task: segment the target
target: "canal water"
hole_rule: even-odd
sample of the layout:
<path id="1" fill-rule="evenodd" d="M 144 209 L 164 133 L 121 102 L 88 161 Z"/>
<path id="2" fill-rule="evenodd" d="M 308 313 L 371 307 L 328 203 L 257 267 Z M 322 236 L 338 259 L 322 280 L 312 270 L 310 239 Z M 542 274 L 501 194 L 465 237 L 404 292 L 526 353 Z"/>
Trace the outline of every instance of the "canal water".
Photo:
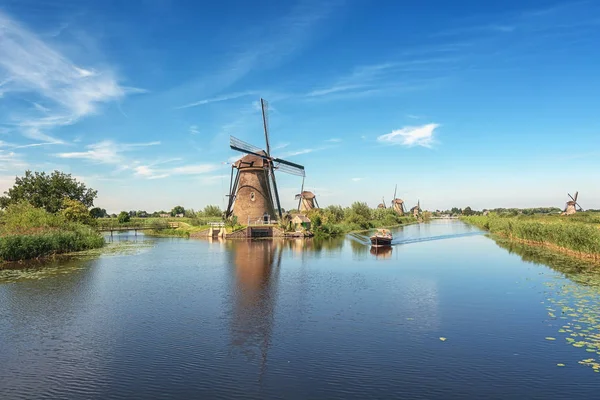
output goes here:
<path id="1" fill-rule="evenodd" d="M 597 274 L 586 264 L 533 249 L 495 241 L 459 221 L 435 221 L 394 230 L 395 244 L 391 249 L 372 249 L 358 238 L 347 237 L 329 241 L 305 240 L 210 241 L 178 239 L 138 239 L 132 246 L 117 245 L 114 252 L 59 260 L 23 270 L 0 271 L 0 399 L 341 399 L 597 399 L 600 395 L 599 350 L 600 306 Z"/>

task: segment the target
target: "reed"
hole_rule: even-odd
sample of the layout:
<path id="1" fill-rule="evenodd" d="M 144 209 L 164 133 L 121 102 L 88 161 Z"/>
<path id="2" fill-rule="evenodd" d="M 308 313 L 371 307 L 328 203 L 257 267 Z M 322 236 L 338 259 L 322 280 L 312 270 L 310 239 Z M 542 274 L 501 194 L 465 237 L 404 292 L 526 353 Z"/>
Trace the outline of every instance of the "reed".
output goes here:
<path id="1" fill-rule="evenodd" d="M 600 230 L 598 226 L 585 220 L 572 219 L 568 217 L 556 218 L 537 218 L 505 217 L 491 216 L 474 216 L 462 217 L 463 221 L 474 225 L 493 233 L 524 241 L 555 246 L 564 249 L 595 256 L 594 258 L 600 257 Z"/>
<path id="2" fill-rule="evenodd" d="M 20 203 L 9 206 L 2 215 L 0 219 L 0 261 L 17 261 L 43 257 L 58 254 L 98 248 L 104 246 L 104 240 L 101 234 L 91 227 L 83 224 L 67 221 L 63 215 L 49 213 L 43 209 L 34 207 L 26 203 Z"/>

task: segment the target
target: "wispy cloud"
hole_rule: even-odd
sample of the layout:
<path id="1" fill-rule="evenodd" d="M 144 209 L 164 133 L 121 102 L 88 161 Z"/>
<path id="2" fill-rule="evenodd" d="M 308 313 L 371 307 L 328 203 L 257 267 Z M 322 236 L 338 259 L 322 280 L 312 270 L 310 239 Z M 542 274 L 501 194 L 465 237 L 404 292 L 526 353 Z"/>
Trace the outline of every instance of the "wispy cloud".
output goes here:
<path id="1" fill-rule="evenodd" d="M 308 100 L 357 98 L 393 92 L 399 92 L 418 89 L 427 86 L 428 81 L 438 79 L 442 75 L 449 64 L 455 62 L 456 58 L 438 58 L 420 58 L 404 61 L 392 61 L 355 67 L 351 72 L 336 79 L 331 85 L 310 91 L 305 96 Z M 428 73 L 432 78 L 414 77 L 409 74 L 414 73 Z"/>
<path id="2" fill-rule="evenodd" d="M 377 140 L 382 143 L 396 145 L 401 145 L 409 147 L 416 146 L 431 148 L 434 142 L 434 130 L 440 126 L 439 124 L 432 123 L 420 126 L 409 126 L 393 131 L 390 133 L 379 136 Z"/>
<path id="3" fill-rule="evenodd" d="M 0 87 L 4 95 L 15 92 L 21 97 L 32 95 L 36 98 L 43 98 L 45 103 L 51 103 L 51 106 L 35 105 L 36 111 L 44 113 L 42 118 L 26 110 L 16 112 L 15 125 L 21 128 L 23 135 L 32 139 L 56 143 L 64 142 L 42 131 L 60 126 L 69 125 L 88 115 L 97 112 L 99 104 L 121 99 L 131 92 L 140 92 L 136 89 L 123 87 L 117 81 L 115 74 L 109 70 L 97 70 L 93 68 L 79 66 L 59 52 L 48 45 L 35 34 L 0 11 L 0 25 L 2 29 L 0 44 L 0 71 L 8 77 Z M 47 115 L 53 109 L 53 115 Z"/>
<path id="4" fill-rule="evenodd" d="M 360 177 L 357 177 L 350 179 L 355 182 L 357 182 L 362 180 L 365 178 Z"/>
<path id="5" fill-rule="evenodd" d="M 182 106 L 176 107 L 176 109 L 182 109 L 204 105 L 216 102 L 220 102 L 235 99 L 257 94 L 253 91 L 246 91 L 244 92 L 234 93 L 222 95 L 207 99 L 205 99 L 190 103 Z"/>
<path id="6" fill-rule="evenodd" d="M 214 171 L 220 168 L 220 166 L 216 164 L 194 164 L 179 166 L 171 168 L 155 168 L 153 164 L 149 165 L 138 165 L 133 168 L 134 176 L 149 179 L 160 179 L 180 175 L 188 176 L 203 175 Z"/>
<path id="7" fill-rule="evenodd" d="M 338 138 L 333 138 L 325 140 L 325 142 L 334 143 L 338 143 L 342 142 L 342 139 Z"/>
<path id="8" fill-rule="evenodd" d="M 200 132 L 197 125 L 191 125 L 189 128 L 189 133 L 193 135 L 196 135 L 200 133 Z"/>
<path id="9" fill-rule="evenodd" d="M 109 164 L 121 164 L 125 163 L 124 152 L 130 151 L 136 148 L 159 145 L 161 142 L 136 143 L 120 144 L 110 140 L 107 140 L 86 146 L 87 150 L 80 152 L 65 152 L 56 154 L 57 157 L 67 159 L 80 159 L 87 160 L 98 163 Z"/>

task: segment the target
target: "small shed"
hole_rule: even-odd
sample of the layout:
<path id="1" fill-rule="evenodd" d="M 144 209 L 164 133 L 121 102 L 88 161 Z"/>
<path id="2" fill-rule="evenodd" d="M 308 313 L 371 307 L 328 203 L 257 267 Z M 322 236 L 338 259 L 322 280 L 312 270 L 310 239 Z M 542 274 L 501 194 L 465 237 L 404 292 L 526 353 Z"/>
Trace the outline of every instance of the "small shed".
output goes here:
<path id="1" fill-rule="evenodd" d="M 311 221 L 307 216 L 300 214 L 298 214 L 293 217 L 292 222 L 292 223 L 297 231 L 303 228 L 307 230 L 309 230 L 311 226 Z"/>

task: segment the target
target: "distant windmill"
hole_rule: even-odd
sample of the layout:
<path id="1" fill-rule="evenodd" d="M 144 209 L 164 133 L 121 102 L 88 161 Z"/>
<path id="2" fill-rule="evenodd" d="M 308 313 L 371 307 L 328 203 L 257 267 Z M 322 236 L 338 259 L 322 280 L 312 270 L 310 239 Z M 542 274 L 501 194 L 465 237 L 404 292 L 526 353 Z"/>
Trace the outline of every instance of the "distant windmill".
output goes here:
<path id="1" fill-rule="evenodd" d="M 266 223 L 282 217 L 282 212 L 275 175 L 275 170 L 299 176 L 305 177 L 304 166 L 271 156 L 270 149 L 268 121 L 268 103 L 261 97 L 261 108 L 266 145 L 266 149 L 261 149 L 234 137 L 230 136 L 230 147 L 234 150 L 247 154 L 232 164 L 228 206 L 225 214 L 227 218 L 235 215 L 242 224 L 252 220 L 260 219 Z"/>
<path id="2" fill-rule="evenodd" d="M 574 197 L 572 196 L 568 193 L 569 198 L 571 198 L 571 200 L 567 202 L 564 210 L 562 214 L 563 215 L 570 215 L 583 211 L 581 207 L 577 202 L 578 194 L 578 192 L 576 192 Z"/>
<path id="3" fill-rule="evenodd" d="M 411 210 L 410 210 L 414 217 L 418 217 L 421 212 L 420 204 L 420 200 L 419 199 L 417 205 L 411 208 Z"/>
<path id="4" fill-rule="evenodd" d="M 397 186 L 398 185 L 396 185 L 393 198 L 391 207 L 396 213 L 400 215 L 404 215 L 406 212 L 404 204 L 404 202 L 402 199 L 396 198 Z"/>
<path id="5" fill-rule="evenodd" d="M 308 211 L 316 208 L 320 208 L 317 201 L 316 196 L 313 192 L 301 190 L 303 191 L 295 196 L 295 199 L 299 201 L 298 206 L 298 211 Z"/>
<path id="6" fill-rule="evenodd" d="M 378 204 L 377 208 L 380 209 L 385 209 L 387 208 L 385 202 L 384 198 L 382 196 L 382 203 Z"/>

